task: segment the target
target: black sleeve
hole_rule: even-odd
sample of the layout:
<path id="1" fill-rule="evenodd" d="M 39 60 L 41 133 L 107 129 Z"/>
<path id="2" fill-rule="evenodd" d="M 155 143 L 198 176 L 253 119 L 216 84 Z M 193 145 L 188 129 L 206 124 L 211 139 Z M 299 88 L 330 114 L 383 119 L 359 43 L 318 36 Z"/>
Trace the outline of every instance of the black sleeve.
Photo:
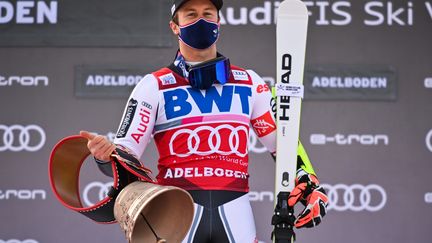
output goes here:
<path id="1" fill-rule="evenodd" d="M 113 177 L 112 167 L 110 162 L 103 161 L 99 160 L 96 158 L 94 158 L 99 169 L 104 175 L 111 177 Z"/>

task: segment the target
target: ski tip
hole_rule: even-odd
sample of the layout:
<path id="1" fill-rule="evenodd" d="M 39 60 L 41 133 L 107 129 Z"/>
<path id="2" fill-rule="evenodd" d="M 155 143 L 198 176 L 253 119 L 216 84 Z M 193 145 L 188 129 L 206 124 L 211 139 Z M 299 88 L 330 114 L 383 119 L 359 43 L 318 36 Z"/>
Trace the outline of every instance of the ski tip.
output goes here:
<path id="1" fill-rule="evenodd" d="M 308 11 L 306 6 L 305 3 L 300 0 L 285 0 L 280 3 L 278 11 L 280 16 L 295 16 L 304 17 L 302 16 L 308 17 Z"/>

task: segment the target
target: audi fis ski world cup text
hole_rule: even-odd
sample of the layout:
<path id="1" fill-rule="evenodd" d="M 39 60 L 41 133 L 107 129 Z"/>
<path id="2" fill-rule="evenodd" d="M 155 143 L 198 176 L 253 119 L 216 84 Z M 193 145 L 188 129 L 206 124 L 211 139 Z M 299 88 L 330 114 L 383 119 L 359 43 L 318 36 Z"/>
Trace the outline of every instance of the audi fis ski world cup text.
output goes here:
<path id="1" fill-rule="evenodd" d="M 361 21 L 366 26 L 413 26 L 415 23 L 415 13 L 414 9 L 416 5 L 420 5 L 423 11 L 432 18 L 432 1 L 416 2 L 412 1 L 395 3 L 391 1 L 367 1 L 362 4 L 362 9 L 365 16 Z M 276 16 L 277 10 L 281 1 L 253 1 L 260 4 L 253 7 L 244 7 L 246 6 L 237 7 L 227 6 L 221 13 L 221 23 L 229 25 L 245 25 L 249 24 L 256 25 L 270 25 L 276 23 Z M 349 25 L 355 20 L 351 12 L 354 4 L 349 1 L 302 1 L 307 5 L 312 24 L 319 26 L 345 26 Z"/>
<path id="2" fill-rule="evenodd" d="M 414 9 L 415 5 L 421 5 L 422 10 L 432 18 L 432 1 L 417 2 L 411 1 L 400 3 L 395 3 L 391 1 L 366 1 L 362 7 L 366 17 L 362 20 L 364 25 L 369 26 L 376 26 L 383 25 L 412 26 L 415 22 L 415 13 Z M 58 1 L 44 1 L 40 0 L 20 1 L 0 0 L 0 24 L 7 24 L 11 23 L 22 24 L 57 24 L 59 19 L 59 6 Z M 228 5 L 221 11 L 221 23 L 231 25 L 245 25 L 249 24 L 258 25 L 270 25 L 276 23 L 276 12 L 281 1 L 257 1 L 259 5 L 252 7 L 233 7 Z M 351 24 L 354 18 L 351 12 L 353 4 L 349 1 L 303 1 L 308 7 L 313 24 L 320 26 L 345 26 Z"/>
<path id="3" fill-rule="evenodd" d="M 17 75 L 9 76 L 4 76 L 0 75 L 0 87 L 3 86 L 48 86 L 49 84 L 49 78 L 46 76 L 15 76 Z"/>
<path id="4" fill-rule="evenodd" d="M 46 139 L 46 134 L 44 130 L 40 126 L 36 125 L 9 125 L 0 124 L 0 152 L 8 151 L 17 152 L 24 151 L 33 152 L 38 151 L 45 145 Z"/>
<path id="5" fill-rule="evenodd" d="M 34 1 L 10 1 L 0 0 L 0 25 L 3 24 L 13 23 L 20 24 L 57 24 L 58 20 L 58 1 L 40 1 L 42 0 Z"/>

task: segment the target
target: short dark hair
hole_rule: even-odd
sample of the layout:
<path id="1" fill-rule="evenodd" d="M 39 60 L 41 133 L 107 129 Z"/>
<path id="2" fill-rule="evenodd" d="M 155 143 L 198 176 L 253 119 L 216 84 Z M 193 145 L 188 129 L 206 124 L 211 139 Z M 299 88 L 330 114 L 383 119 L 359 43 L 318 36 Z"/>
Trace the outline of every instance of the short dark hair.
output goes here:
<path id="1" fill-rule="evenodd" d="M 178 15 L 176 12 L 175 14 L 172 18 L 172 20 L 175 24 L 179 25 L 178 16 Z"/>

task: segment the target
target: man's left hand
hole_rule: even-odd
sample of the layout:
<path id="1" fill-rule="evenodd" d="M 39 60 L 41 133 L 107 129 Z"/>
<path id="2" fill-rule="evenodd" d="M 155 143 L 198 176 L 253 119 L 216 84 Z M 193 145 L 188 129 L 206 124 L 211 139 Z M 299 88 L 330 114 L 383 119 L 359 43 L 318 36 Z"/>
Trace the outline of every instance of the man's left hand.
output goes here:
<path id="1" fill-rule="evenodd" d="M 288 201 L 288 206 L 293 207 L 299 200 L 306 206 L 304 210 L 300 213 L 295 222 L 295 227 L 300 228 L 304 227 L 309 228 L 313 227 L 319 224 L 322 220 L 326 213 L 326 207 L 328 203 L 328 198 L 326 194 L 324 189 L 319 185 L 319 180 L 313 175 L 302 171 L 297 175 L 301 175 L 296 179 L 296 186 L 290 194 Z"/>

